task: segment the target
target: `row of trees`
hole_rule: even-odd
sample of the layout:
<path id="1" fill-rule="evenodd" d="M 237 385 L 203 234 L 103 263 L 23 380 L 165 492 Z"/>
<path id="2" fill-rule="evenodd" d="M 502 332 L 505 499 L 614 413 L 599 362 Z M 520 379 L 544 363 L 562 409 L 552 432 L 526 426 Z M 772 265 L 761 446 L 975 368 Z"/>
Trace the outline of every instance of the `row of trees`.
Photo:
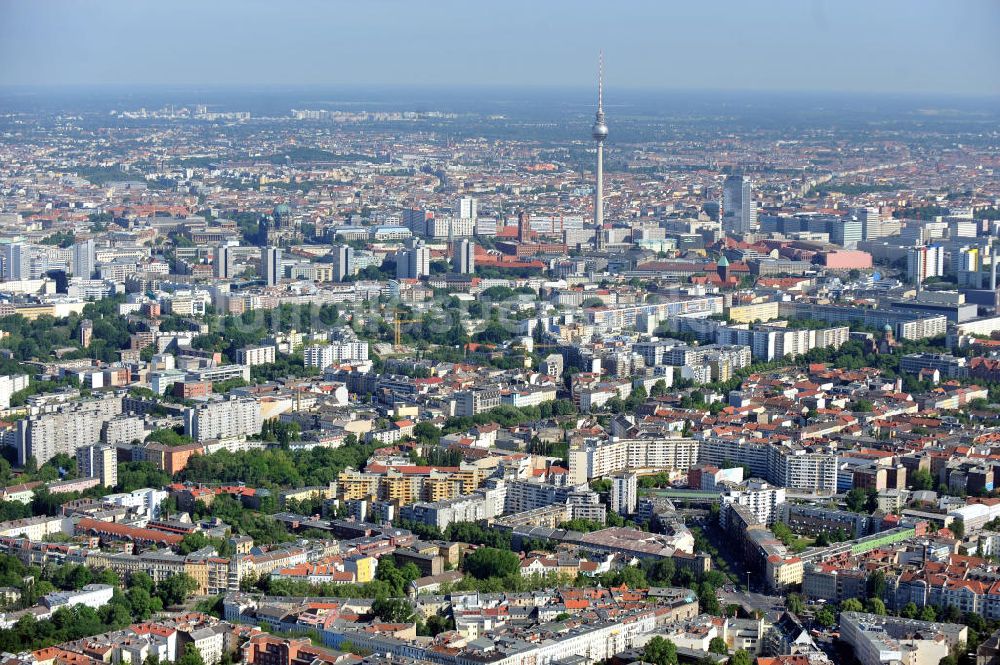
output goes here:
<path id="1" fill-rule="evenodd" d="M 679 661 L 676 644 L 659 635 L 650 639 L 643 649 L 642 660 L 653 665 L 677 665 Z M 735 651 L 728 661 L 729 665 L 752 665 L 754 660 L 750 653 L 745 650 L 740 649 Z M 724 640 L 719 637 L 714 637 L 709 644 L 709 654 L 723 655 L 728 654 L 728 649 Z M 716 659 L 707 654 L 702 660 L 707 665 L 715 665 Z"/>
<path id="2" fill-rule="evenodd" d="M 375 449 L 375 444 L 359 444 L 356 438 L 349 435 L 344 446 L 337 448 L 320 447 L 303 451 L 290 451 L 278 448 L 250 452 L 246 451 L 238 452 L 221 451 L 207 455 L 193 457 L 180 475 L 180 480 L 208 483 L 243 482 L 252 487 L 281 488 L 315 486 L 325 486 L 336 478 L 346 467 L 361 468 Z"/>
<path id="3" fill-rule="evenodd" d="M 531 422 L 555 416 L 561 416 L 574 415 L 577 411 L 576 407 L 571 400 L 560 399 L 540 404 L 539 406 L 519 407 L 504 405 L 474 416 L 450 417 L 444 422 L 443 433 L 463 432 L 477 425 L 496 423 L 503 427 L 513 427 L 526 422 Z"/>
<path id="4" fill-rule="evenodd" d="M 17 652 L 42 648 L 67 641 L 126 627 L 137 620 L 144 620 L 166 607 L 184 603 L 198 587 L 197 582 L 186 574 L 175 575 L 156 585 L 146 573 L 136 573 L 130 576 L 123 590 L 117 575 L 108 570 L 94 570 L 81 565 L 70 564 L 59 566 L 27 567 L 14 557 L 0 554 L 0 584 L 18 589 L 22 592 L 21 607 L 31 606 L 44 595 L 56 590 L 78 590 L 87 584 L 100 583 L 115 586 L 114 595 L 108 604 L 96 610 L 82 605 L 59 608 L 50 619 L 38 620 L 30 613 L 24 614 L 12 628 L 0 630 L 0 651 Z"/>
<path id="5" fill-rule="evenodd" d="M 120 296 L 89 303 L 85 306 L 81 315 L 72 314 L 62 319 L 44 316 L 29 320 L 17 314 L 0 318 L 0 328 L 8 333 L 0 343 L 0 347 L 11 350 L 15 362 L 37 359 L 51 359 L 56 349 L 76 348 L 76 351 L 63 355 L 64 358 L 94 357 L 109 363 L 119 360 L 118 351 L 128 346 L 130 333 L 138 330 L 123 317 L 118 316 L 117 307 L 124 298 Z M 93 335 L 90 347 L 84 351 L 78 341 L 79 324 L 84 318 L 93 321 Z M 8 367 L 2 367 L 3 372 L 8 374 Z"/>

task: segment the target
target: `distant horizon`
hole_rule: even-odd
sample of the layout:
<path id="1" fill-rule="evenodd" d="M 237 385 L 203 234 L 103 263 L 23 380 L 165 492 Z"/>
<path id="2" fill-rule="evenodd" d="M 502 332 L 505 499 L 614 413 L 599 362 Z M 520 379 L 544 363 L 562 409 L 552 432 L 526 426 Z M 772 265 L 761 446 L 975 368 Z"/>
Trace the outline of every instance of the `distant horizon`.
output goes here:
<path id="1" fill-rule="evenodd" d="M 608 90 L 802 91 L 987 96 L 1000 96 L 1000 4 L 993 0 L 879 0 L 771 0 L 763 4 L 721 0 L 713 3 L 585 0 L 508 0 L 500 5 L 447 0 L 419 3 L 391 0 L 364 3 L 312 0 L 277 3 L 264 0 L 176 0 L 166 3 L 102 0 L 97 2 L 0 0 L 0 86 L 211 86 L 346 86 L 361 85 L 438 87 L 596 87 L 598 51 L 604 50 Z"/>
<path id="2" fill-rule="evenodd" d="M 349 91 L 365 91 L 385 93 L 396 91 L 437 91 L 458 92 L 468 90 L 484 91 L 580 93 L 592 94 L 596 98 L 596 88 L 581 84 L 567 85 L 529 83 L 522 84 L 448 83 L 413 84 L 393 83 L 297 84 L 259 82 L 255 83 L 172 83 L 150 84 L 146 83 L 56 84 L 0 84 L 0 91 L 57 92 L 148 92 L 179 91 L 251 92 L 260 90 L 270 92 Z M 636 93 L 670 93 L 756 95 L 822 96 L 843 95 L 880 98 L 885 97 L 911 97 L 987 99 L 1000 99 L 1000 92 L 966 91 L 886 90 L 802 88 L 783 88 L 761 89 L 756 88 L 664 87 L 605 84 L 606 96 L 615 92 Z"/>

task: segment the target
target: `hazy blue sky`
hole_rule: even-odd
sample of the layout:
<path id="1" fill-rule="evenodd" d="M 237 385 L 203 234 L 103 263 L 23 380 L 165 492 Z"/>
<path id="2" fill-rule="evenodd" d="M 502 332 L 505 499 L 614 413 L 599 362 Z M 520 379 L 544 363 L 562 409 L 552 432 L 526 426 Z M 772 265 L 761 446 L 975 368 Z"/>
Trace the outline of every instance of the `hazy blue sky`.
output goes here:
<path id="1" fill-rule="evenodd" d="M 163 85 L 398 85 L 577 86 L 593 84 L 598 48 L 605 49 L 609 87 L 650 88 L 1000 93 L 1000 0 L 650 0 L 646 1 L 534 0 L 156 0 L 0 0 L 0 85 L 134 84 Z"/>

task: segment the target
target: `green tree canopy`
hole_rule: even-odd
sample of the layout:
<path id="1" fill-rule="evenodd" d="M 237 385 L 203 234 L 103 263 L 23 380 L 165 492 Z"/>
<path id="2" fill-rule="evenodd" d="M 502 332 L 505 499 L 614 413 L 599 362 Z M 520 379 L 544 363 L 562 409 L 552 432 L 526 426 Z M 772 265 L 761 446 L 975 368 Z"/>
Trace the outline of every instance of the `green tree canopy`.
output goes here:
<path id="1" fill-rule="evenodd" d="M 486 579 L 492 577 L 504 577 L 518 573 L 520 569 L 520 561 L 518 556 L 513 552 L 490 547 L 483 547 L 467 555 L 463 563 L 465 571 L 479 579 Z"/>

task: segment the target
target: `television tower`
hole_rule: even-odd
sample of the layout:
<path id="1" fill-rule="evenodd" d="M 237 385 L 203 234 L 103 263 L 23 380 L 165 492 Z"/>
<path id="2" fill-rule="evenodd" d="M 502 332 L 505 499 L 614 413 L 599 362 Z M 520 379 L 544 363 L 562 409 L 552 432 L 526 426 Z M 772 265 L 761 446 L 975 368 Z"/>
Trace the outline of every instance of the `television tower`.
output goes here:
<path id="1" fill-rule="evenodd" d="M 592 130 L 592 136 L 597 144 L 597 157 L 596 180 L 594 203 L 595 246 L 596 250 L 603 250 L 603 144 L 608 134 L 608 128 L 605 122 L 605 117 L 603 109 L 603 52 L 601 52 L 599 59 L 598 104 L 595 120 Z"/>

